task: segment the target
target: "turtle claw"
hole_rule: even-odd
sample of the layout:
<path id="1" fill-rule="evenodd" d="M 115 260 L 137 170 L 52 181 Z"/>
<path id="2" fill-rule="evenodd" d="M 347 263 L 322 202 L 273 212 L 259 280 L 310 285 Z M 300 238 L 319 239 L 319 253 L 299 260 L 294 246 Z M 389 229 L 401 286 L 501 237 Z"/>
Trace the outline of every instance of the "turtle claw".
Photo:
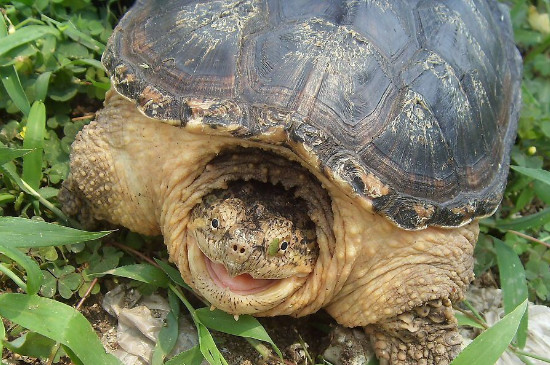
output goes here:
<path id="1" fill-rule="evenodd" d="M 367 333 L 369 333 L 377 356 L 380 360 L 380 364 L 399 365 L 447 365 L 457 356 L 461 349 L 462 340 L 459 334 L 451 303 L 448 299 L 428 301 L 422 306 L 366 328 Z"/>

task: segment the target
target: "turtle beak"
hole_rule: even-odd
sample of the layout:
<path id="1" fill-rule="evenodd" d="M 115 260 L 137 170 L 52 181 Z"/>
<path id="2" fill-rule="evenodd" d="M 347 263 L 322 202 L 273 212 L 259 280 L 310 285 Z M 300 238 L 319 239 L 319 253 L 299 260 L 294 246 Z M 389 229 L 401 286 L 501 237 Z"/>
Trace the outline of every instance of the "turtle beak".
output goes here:
<path id="1" fill-rule="evenodd" d="M 244 274 L 248 274 L 248 273 L 241 263 L 231 263 L 224 262 L 223 265 L 227 271 L 228 275 L 233 278 L 240 275 Z"/>

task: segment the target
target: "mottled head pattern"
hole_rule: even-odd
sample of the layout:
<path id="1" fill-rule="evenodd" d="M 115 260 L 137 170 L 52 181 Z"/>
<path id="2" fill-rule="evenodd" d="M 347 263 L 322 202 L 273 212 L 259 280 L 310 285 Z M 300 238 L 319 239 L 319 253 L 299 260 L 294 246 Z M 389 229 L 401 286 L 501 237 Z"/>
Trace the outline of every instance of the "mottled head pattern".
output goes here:
<path id="1" fill-rule="evenodd" d="M 258 182 L 232 182 L 227 190 L 217 190 L 204 197 L 201 203 L 194 208 L 191 214 L 190 232 L 195 238 L 200 249 L 211 261 L 222 264 L 231 277 L 248 274 L 257 279 L 277 279 L 295 276 L 306 276 L 312 271 L 319 253 L 315 238 L 315 227 L 308 217 L 307 208 L 302 200 L 294 197 L 291 191 L 286 191 L 282 187 Z"/>

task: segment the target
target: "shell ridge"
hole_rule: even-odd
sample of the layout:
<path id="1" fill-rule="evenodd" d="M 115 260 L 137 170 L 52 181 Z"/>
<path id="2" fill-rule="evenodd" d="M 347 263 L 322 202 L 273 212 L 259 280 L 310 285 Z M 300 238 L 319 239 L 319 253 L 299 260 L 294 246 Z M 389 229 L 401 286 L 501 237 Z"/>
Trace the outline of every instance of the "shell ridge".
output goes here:
<path id="1" fill-rule="evenodd" d="M 218 1 L 196 5 L 195 1 L 169 3 L 155 11 L 161 0 L 140 0 L 118 25 L 102 59 L 116 90 L 129 99 L 133 99 L 144 115 L 208 134 L 220 134 L 267 144 L 280 145 L 303 155 L 313 169 L 318 169 L 352 193 L 372 201 L 375 209 L 401 226 L 414 230 L 429 225 L 441 226 L 461 225 L 479 215 L 494 211 L 500 200 L 507 173 L 501 170 L 509 165 L 508 157 L 515 132 L 521 95 L 516 89 L 520 82 L 520 58 L 513 44 L 509 18 L 502 6 L 481 0 L 384 2 L 331 1 L 283 2 L 276 0 L 250 0 Z M 430 52 L 440 58 L 442 65 L 421 69 Z M 413 104 L 412 94 L 416 93 L 419 105 Z M 497 123 L 489 121 L 494 113 Z M 474 144 L 469 149 L 470 135 Z"/>

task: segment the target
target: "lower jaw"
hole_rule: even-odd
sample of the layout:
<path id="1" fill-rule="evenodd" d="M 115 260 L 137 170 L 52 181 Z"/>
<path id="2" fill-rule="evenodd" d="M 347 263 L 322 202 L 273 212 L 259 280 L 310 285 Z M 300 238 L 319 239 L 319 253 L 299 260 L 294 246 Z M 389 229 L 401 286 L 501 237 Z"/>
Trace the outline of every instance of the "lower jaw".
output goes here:
<path id="1" fill-rule="evenodd" d="M 235 277 L 231 277 L 223 265 L 211 261 L 207 256 L 203 254 L 205 265 L 209 274 L 210 278 L 216 285 L 222 289 L 227 289 L 236 294 L 241 295 L 249 295 L 259 293 L 269 288 L 280 281 L 280 279 L 256 279 L 248 274 L 242 274 Z"/>
<path id="2" fill-rule="evenodd" d="M 180 265 L 189 269 L 187 279 L 196 291 L 215 307 L 231 314 L 247 314 L 263 316 L 269 316 L 285 314 L 294 314 L 305 305 L 305 298 L 301 296 L 298 301 L 291 298 L 306 282 L 309 277 L 291 277 L 283 279 L 272 279 L 272 285 L 256 289 L 254 293 L 237 293 L 215 282 L 209 270 L 205 255 L 200 249 L 193 235 L 188 232 L 186 238 L 187 259 Z"/>

